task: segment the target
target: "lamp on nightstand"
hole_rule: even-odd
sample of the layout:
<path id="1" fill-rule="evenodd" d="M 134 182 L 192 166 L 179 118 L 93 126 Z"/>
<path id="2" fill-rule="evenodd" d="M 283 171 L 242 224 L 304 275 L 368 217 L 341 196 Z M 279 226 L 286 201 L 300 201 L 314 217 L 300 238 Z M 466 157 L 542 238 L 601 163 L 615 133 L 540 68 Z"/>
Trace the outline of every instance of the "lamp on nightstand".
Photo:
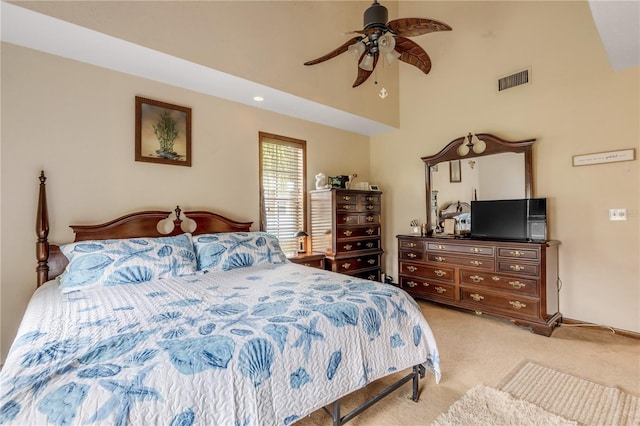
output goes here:
<path id="1" fill-rule="evenodd" d="M 294 237 L 298 238 L 299 244 L 298 253 L 306 253 L 306 249 L 305 240 L 308 235 L 306 232 L 301 230 L 295 233 Z"/>

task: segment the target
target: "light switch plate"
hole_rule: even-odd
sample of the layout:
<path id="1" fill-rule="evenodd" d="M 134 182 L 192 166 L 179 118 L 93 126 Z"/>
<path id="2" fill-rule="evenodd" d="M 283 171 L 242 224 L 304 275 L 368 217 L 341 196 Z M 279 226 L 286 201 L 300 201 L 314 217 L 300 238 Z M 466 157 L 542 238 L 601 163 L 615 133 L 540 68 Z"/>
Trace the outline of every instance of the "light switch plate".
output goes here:
<path id="1" fill-rule="evenodd" d="M 622 208 L 624 209 L 609 209 L 609 220 L 612 221 L 626 221 L 627 219 L 626 209 Z"/>

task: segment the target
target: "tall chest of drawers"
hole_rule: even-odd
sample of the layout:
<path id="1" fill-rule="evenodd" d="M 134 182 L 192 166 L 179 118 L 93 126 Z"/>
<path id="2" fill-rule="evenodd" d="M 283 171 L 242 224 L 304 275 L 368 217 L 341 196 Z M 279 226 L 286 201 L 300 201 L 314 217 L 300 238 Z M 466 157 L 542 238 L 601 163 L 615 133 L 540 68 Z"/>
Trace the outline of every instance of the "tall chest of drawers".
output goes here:
<path id="1" fill-rule="evenodd" d="M 534 333 L 549 336 L 561 317 L 558 305 L 558 241 L 550 241 L 543 243 L 520 243 L 463 239 L 444 239 L 407 235 L 398 235 L 399 253 L 398 261 L 399 285 L 413 296 L 482 313 L 504 317 L 519 325 L 530 326 Z"/>
<path id="2" fill-rule="evenodd" d="M 310 191 L 311 240 L 312 252 L 325 253 L 325 268 L 336 272 L 379 281 L 381 277 L 381 256 L 383 252 L 381 245 L 381 191 L 372 191 L 337 189 Z"/>

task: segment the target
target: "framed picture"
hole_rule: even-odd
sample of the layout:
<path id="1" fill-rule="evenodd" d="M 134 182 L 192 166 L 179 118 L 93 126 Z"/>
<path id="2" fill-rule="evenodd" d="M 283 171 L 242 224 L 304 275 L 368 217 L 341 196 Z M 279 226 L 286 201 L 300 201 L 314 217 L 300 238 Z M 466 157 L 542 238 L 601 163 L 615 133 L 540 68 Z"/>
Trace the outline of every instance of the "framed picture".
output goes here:
<path id="1" fill-rule="evenodd" d="M 450 170 L 450 182 L 461 182 L 461 161 L 459 160 L 453 160 L 449 162 Z"/>
<path id="2" fill-rule="evenodd" d="M 380 191 L 379 185 L 378 185 L 373 184 L 369 185 L 369 190 L 374 191 Z"/>
<path id="3" fill-rule="evenodd" d="M 149 162 L 185 166 L 191 166 L 191 108 L 179 106 L 136 96 L 135 101 L 135 161 Z"/>

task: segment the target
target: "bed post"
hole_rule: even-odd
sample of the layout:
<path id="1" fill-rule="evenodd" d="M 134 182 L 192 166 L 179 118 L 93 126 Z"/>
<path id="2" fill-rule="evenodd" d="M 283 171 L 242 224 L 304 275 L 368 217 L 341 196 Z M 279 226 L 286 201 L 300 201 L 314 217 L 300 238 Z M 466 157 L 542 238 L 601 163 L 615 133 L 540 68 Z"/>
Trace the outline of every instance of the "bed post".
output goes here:
<path id="1" fill-rule="evenodd" d="M 46 178 L 42 170 L 39 178 L 40 182 L 36 224 L 36 232 L 37 238 L 36 250 L 37 266 L 36 270 L 37 274 L 37 285 L 38 287 L 48 281 L 48 275 L 49 269 L 48 265 L 49 249 L 48 237 L 49 229 L 49 224 L 46 194 L 46 188 L 45 184 Z"/>

